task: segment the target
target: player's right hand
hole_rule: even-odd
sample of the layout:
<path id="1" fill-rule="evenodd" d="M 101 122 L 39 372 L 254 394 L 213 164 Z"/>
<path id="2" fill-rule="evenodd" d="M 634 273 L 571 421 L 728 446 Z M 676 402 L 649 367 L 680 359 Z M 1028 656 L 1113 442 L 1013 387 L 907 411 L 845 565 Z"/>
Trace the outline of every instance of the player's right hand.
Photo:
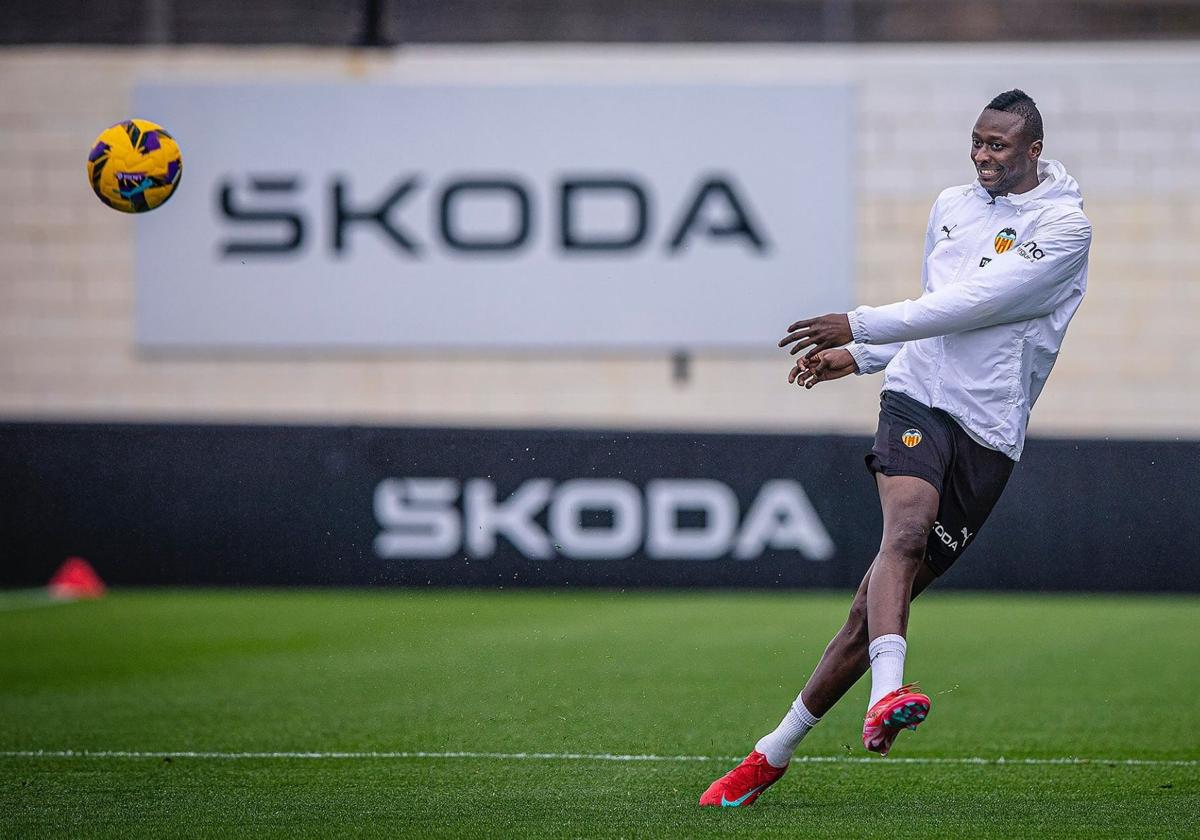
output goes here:
<path id="1" fill-rule="evenodd" d="M 857 362 L 849 351 L 842 349 L 830 349 L 802 356 L 797 360 L 788 377 L 788 382 L 810 389 L 819 382 L 834 380 L 858 372 Z"/>

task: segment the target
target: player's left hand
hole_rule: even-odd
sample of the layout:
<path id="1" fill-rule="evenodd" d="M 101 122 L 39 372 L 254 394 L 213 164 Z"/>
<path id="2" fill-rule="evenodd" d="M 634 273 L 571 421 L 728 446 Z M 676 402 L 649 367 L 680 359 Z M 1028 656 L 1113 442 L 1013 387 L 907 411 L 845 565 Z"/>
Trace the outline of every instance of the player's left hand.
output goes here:
<path id="1" fill-rule="evenodd" d="M 794 355 L 807 347 L 812 347 L 811 355 L 850 343 L 853 339 L 848 316 L 843 314 L 829 314 L 811 319 L 797 321 L 788 327 L 788 335 L 779 341 L 779 346 L 783 347 L 793 343 L 790 353 Z"/>
<path id="2" fill-rule="evenodd" d="M 851 353 L 844 349 L 834 349 L 799 357 L 789 375 L 788 382 L 810 389 L 820 382 L 835 380 L 858 372 L 857 362 Z"/>

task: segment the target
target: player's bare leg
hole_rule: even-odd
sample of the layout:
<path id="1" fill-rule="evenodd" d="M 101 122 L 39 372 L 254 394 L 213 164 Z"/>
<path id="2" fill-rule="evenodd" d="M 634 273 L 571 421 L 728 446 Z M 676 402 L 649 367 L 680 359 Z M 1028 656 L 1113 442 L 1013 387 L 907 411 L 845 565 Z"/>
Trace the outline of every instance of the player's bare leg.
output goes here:
<path id="1" fill-rule="evenodd" d="M 869 582 L 875 566 L 873 562 L 858 588 L 845 623 L 828 644 L 820 660 L 803 689 L 801 696 L 806 707 L 818 718 L 824 716 L 853 686 L 870 667 L 868 652 L 869 642 L 867 597 Z M 911 599 L 916 599 L 937 577 L 926 563 L 922 562 L 912 583 Z"/>
<path id="2" fill-rule="evenodd" d="M 888 633 L 903 635 L 906 629 L 909 603 L 930 585 L 937 576 L 923 560 L 929 532 L 936 515 L 939 498 L 936 490 L 924 480 L 915 477 L 878 475 L 877 479 L 884 516 L 884 532 L 879 553 L 864 577 L 856 593 L 846 622 L 830 642 L 801 694 L 802 703 L 815 717 L 821 717 L 838 702 L 870 667 L 869 652 L 870 641 Z"/>
<path id="3" fill-rule="evenodd" d="M 940 499 L 938 491 L 924 479 L 911 476 L 886 476 L 879 473 L 877 480 L 884 519 L 883 536 L 879 553 L 871 569 L 867 594 L 867 615 L 869 635 L 872 640 L 890 634 L 903 636 L 906 631 L 913 584 L 921 570 L 928 568 L 924 562 L 929 536 L 936 518 Z"/>
<path id="4" fill-rule="evenodd" d="M 743 806 L 752 804 L 765 789 L 782 777 L 798 743 L 871 666 L 870 651 L 872 635 L 871 592 L 882 602 L 883 628 L 906 630 L 909 603 L 937 577 L 924 560 L 926 542 L 937 512 L 939 499 L 937 491 L 924 480 L 907 476 L 876 476 L 884 515 L 884 531 L 880 551 L 858 587 L 846 622 L 828 644 L 819 663 L 780 725 L 757 743 L 754 751 L 737 767 L 711 785 L 700 800 L 702 805 Z M 922 716 L 928 711 L 927 697 L 922 707 L 920 700 L 902 700 L 899 709 L 913 711 L 903 704 L 912 702 Z M 925 534 L 914 563 L 912 557 L 918 534 Z M 882 736 L 889 748 L 896 731 L 885 731 Z M 903 602 L 900 606 L 886 601 L 889 592 Z M 900 625 L 886 623 L 899 619 Z"/>
<path id="5" fill-rule="evenodd" d="M 913 685 L 903 685 L 903 673 L 907 644 L 905 639 L 913 584 L 922 569 L 927 569 L 925 559 L 929 537 L 937 514 L 940 498 L 939 491 L 923 479 L 911 476 L 879 476 L 877 478 L 884 517 L 884 536 L 867 587 L 868 656 L 872 675 L 872 689 L 863 731 L 863 744 L 869 750 L 886 755 L 898 733 L 905 728 L 914 728 L 924 720 L 930 709 L 930 700 Z"/>

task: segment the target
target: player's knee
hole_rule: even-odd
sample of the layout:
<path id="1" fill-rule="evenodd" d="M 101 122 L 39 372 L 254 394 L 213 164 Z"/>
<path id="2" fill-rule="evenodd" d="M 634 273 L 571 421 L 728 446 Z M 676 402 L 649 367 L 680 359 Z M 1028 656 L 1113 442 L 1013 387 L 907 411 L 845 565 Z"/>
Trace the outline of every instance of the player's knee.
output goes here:
<path id="1" fill-rule="evenodd" d="M 925 555 L 932 524 L 921 519 L 911 518 L 901 520 L 896 525 L 885 532 L 881 553 L 881 558 L 886 558 L 886 562 L 897 562 L 916 567 Z"/>

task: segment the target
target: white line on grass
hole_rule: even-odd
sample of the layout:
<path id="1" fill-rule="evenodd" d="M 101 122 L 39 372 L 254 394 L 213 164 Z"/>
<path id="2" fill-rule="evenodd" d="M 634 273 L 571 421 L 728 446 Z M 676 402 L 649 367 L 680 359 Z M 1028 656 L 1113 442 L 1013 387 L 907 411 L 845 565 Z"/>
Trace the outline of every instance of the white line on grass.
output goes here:
<path id="1" fill-rule="evenodd" d="M 94 759 L 187 758 L 229 760 L 264 759 L 321 760 L 409 759 L 564 760 L 634 762 L 727 762 L 740 760 L 741 756 L 722 756 L 582 753 L 371 751 L 243 752 L 197 751 L 62 750 L 0 751 L 0 758 L 89 758 Z M 993 766 L 1020 765 L 1046 766 L 1061 765 L 1157 766 L 1200 767 L 1200 760 L 1087 758 L 1079 757 L 1044 758 L 926 757 L 907 757 L 876 758 L 849 756 L 799 756 L 792 759 L 792 763 L 807 764 L 841 764 L 970 765 Z"/>
<path id="2" fill-rule="evenodd" d="M 0 611 L 9 611 L 59 605 L 73 602 L 73 599 L 52 597 L 43 587 L 34 589 L 14 590 L 0 590 Z"/>

